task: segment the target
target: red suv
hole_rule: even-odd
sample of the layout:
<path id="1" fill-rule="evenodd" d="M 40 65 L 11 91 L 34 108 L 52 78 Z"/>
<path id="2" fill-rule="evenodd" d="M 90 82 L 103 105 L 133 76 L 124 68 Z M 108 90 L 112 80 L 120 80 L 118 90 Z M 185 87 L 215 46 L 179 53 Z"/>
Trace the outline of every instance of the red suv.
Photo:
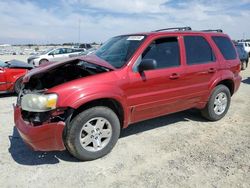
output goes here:
<path id="1" fill-rule="evenodd" d="M 67 149 L 72 155 L 81 160 L 92 160 L 103 156 L 110 152 L 118 140 L 121 128 L 126 128 L 129 124 L 156 117 L 192 108 L 200 109 L 204 117 L 212 121 L 216 121 L 222 118 L 227 112 L 230 105 L 231 97 L 239 87 L 241 81 L 240 70 L 240 62 L 233 44 L 229 37 L 220 31 L 193 31 L 188 28 L 171 28 L 172 30 L 167 29 L 159 30 L 153 32 L 123 35 L 112 38 L 105 43 L 92 55 L 84 57 L 79 57 L 66 61 L 50 64 L 30 71 L 23 79 L 24 85 L 19 95 L 15 109 L 15 124 L 23 140 L 35 150 L 46 151 Z"/>

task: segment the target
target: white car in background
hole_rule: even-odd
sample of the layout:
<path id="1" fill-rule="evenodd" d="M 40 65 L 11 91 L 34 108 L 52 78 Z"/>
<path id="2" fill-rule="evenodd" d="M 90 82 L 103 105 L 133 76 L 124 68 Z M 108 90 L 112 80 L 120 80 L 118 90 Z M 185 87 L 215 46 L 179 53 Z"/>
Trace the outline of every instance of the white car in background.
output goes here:
<path id="1" fill-rule="evenodd" d="M 68 48 L 57 48 L 55 49 L 49 49 L 49 50 L 44 52 L 39 55 L 35 56 L 30 56 L 27 60 L 28 64 L 30 64 L 34 66 L 38 66 L 45 63 L 50 62 L 56 62 L 64 60 L 70 58 L 72 54 L 74 54 L 76 55 L 84 51 L 80 49 Z"/>
<path id="2" fill-rule="evenodd" d="M 249 42 L 243 41 L 245 42 L 240 42 L 238 43 L 243 44 L 244 49 L 250 56 L 250 42 Z"/>

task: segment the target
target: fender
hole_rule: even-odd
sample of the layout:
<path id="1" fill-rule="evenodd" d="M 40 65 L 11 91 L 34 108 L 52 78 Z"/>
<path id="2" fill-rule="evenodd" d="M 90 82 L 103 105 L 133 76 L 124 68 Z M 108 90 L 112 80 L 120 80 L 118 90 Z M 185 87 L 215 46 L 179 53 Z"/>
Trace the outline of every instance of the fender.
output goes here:
<path id="1" fill-rule="evenodd" d="M 59 95 L 59 100 L 57 105 L 61 107 L 70 107 L 74 109 L 76 109 L 85 104 L 92 101 L 105 98 L 108 99 L 113 99 L 120 103 L 123 109 L 124 113 L 124 127 L 128 127 L 129 117 L 129 109 L 127 106 L 126 97 L 123 91 L 119 88 L 111 85 L 105 84 L 101 84 L 99 85 L 95 85 L 95 87 L 93 88 L 99 88 L 97 93 L 96 91 L 97 90 L 92 88 L 94 87 L 87 87 L 83 89 L 80 89 L 75 92 L 72 93 L 67 97 L 63 100 L 60 100 L 60 96 Z"/>
<path id="2" fill-rule="evenodd" d="M 5 75 L 6 73 L 6 80 L 7 84 L 6 86 L 6 90 L 11 91 L 13 91 L 14 88 L 13 88 L 16 81 L 21 77 L 25 75 L 28 71 L 27 69 L 8 69 L 10 70 L 6 70 Z M 19 70 L 16 72 L 14 71 Z"/>
<path id="3" fill-rule="evenodd" d="M 234 84 L 234 76 L 232 72 L 227 70 L 221 70 L 220 72 L 220 76 L 212 82 L 209 88 L 209 96 L 210 96 L 213 90 L 213 88 L 217 86 L 221 81 L 226 80 L 231 80 Z"/>

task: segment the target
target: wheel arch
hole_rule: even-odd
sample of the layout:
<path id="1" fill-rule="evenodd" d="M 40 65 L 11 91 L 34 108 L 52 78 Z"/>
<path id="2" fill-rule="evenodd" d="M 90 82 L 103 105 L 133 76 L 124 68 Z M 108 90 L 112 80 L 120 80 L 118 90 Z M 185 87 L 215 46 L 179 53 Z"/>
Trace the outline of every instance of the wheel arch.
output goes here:
<path id="1" fill-rule="evenodd" d="M 38 65 L 40 65 L 42 61 L 50 61 L 46 58 L 41 58 L 38 63 L 40 64 Z"/>
<path id="2" fill-rule="evenodd" d="M 75 109 L 71 117 L 70 121 L 77 115 L 85 110 L 90 108 L 92 107 L 101 106 L 105 106 L 109 108 L 115 112 L 117 116 L 120 121 L 121 128 L 123 128 L 125 123 L 124 124 L 125 116 L 125 110 L 120 102 L 115 99 L 111 98 L 98 98 L 100 99 L 95 99 L 87 102 L 79 106 L 79 107 Z"/>
<path id="3" fill-rule="evenodd" d="M 235 87 L 234 84 L 233 80 L 229 79 L 226 79 L 222 80 L 216 84 L 216 86 L 221 85 L 225 85 L 227 88 L 228 86 L 228 88 L 230 91 L 231 96 L 233 96 Z"/>

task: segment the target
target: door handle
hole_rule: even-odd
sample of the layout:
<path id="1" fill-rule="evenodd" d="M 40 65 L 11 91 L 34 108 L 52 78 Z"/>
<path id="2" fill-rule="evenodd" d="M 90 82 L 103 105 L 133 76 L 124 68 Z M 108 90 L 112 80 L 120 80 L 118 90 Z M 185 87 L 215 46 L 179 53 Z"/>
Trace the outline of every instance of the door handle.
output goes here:
<path id="1" fill-rule="evenodd" d="M 216 71 L 216 69 L 214 68 L 209 68 L 208 73 L 215 73 Z"/>
<path id="2" fill-rule="evenodd" d="M 174 73 L 168 77 L 171 79 L 177 79 L 181 76 L 177 73 Z"/>

